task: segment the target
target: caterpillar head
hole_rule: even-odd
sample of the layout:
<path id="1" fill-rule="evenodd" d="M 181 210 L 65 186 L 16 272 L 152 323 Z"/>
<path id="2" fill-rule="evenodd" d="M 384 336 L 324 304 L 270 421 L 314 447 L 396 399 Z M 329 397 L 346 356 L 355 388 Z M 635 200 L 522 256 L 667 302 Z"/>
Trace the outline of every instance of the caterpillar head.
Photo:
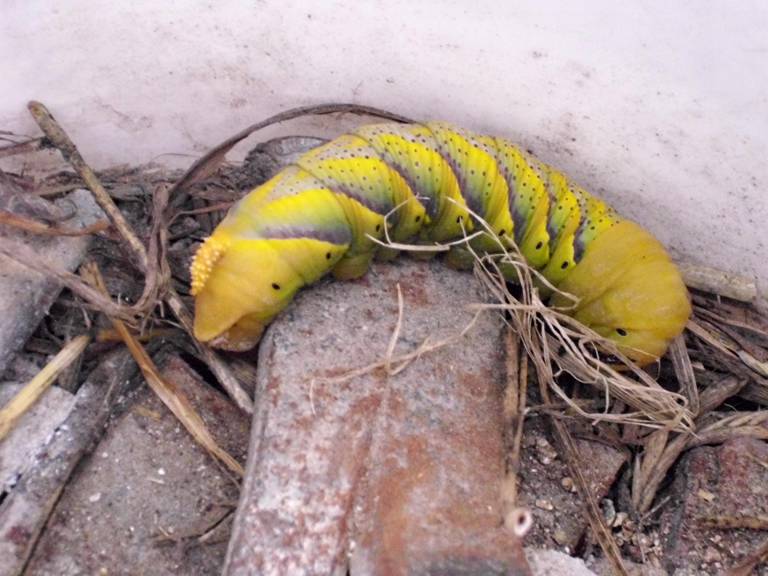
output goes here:
<path id="1" fill-rule="evenodd" d="M 275 246 L 269 241 L 231 237 L 225 232 L 216 231 L 198 250 L 190 267 L 192 292 L 195 297 L 194 335 L 199 340 L 220 348 L 237 351 L 247 350 L 257 343 L 265 327 L 290 301 L 302 284 L 302 280 Z"/>
<path id="2" fill-rule="evenodd" d="M 641 366 L 658 359 L 666 350 L 671 341 L 682 332 L 691 313 L 690 298 L 677 268 L 671 261 L 663 246 L 651 235 L 633 222 L 621 221 L 604 232 L 589 244 L 582 259 L 558 288 L 579 298 L 576 308 L 570 312 L 574 317 L 603 336 L 617 343 L 622 352 Z M 552 300 L 553 305 L 568 306 L 571 302 L 561 295 L 555 295 Z"/>

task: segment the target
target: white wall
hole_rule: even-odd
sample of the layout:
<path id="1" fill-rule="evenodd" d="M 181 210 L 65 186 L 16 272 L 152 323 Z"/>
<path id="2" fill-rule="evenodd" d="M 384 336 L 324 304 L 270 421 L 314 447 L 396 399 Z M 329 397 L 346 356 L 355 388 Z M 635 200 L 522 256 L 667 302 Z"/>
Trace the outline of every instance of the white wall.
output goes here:
<path id="1" fill-rule="evenodd" d="M 98 166 L 150 160 L 169 153 L 195 155 L 247 124 L 281 109 L 314 102 L 352 101 L 386 107 L 414 117 L 447 119 L 469 127 L 515 138 L 654 231 L 678 255 L 727 270 L 760 277 L 762 292 L 768 288 L 765 223 L 768 219 L 768 3 L 760 1 L 647 0 L 643 1 L 472 0 L 460 1 L 416 0 L 303 2 L 299 0 L 179 0 L 171 1 L 5 0 L 0 6 L 0 130 L 36 134 L 24 106 L 31 97 L 45 102 L 69 131 L 88 159 Z"/>

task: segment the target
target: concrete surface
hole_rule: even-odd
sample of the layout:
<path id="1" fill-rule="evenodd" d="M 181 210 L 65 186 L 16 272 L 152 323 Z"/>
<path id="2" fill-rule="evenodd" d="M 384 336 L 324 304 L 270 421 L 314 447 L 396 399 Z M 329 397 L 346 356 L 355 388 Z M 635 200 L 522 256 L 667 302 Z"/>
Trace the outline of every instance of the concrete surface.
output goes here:
<path id="1" fill-rule="evenodd" d="M 53 386 L 46 390 L 33 406 L 16 422 L 6 438 L 0 441 L 0 494 L 7 492 L 15 483 L 17 478 L 36 462 L 37 453 L 68 415 L 74 403 L 75 398 L 72 394 L 56 386 Z M 9 382 L 0 382 L 0 407 L 5 405 L 23 388 L 24 384 Z"/>
<path id="2" fill-rule="evenodd" d="M 226 517 L 236 502 L 238 486 L 191 437 L 148 387 L 144 386 L 127 403 L 125 412 L 112 422 L 105 436 L 88 459 L 84 461 L 66 488 L 50 520 L 25 573 L 37 576 L 71 576 L 90 574 L 162 576 L 177 574 L 201 576 L 219 574 L 224 555 L 229 527 Z M 229 401 L 202 382 L 182 360 L 172 356 L 163 370 L 189 397 L 221 445 L 238 459 L 244 459 L 248 426 L 247 420 Z"/>
<path id="3" fill-rule="evenodd" d="M 312 382 L 313 378 L 332 377 L 383 359 L 397 318 L 396 284 L 401 283 L 404 300 L 404 321 L 396 353 L 413 351 L 428 335 L 433 342 L 459 334 L 473 316 L 465 307 L 484 298 L 473 276 L 451 270 L 444 265 L 404 259 L 393 265 L 378 264 L 360 281 L 327 283 L 305 292 L 272 325 L 261 343 L 256 401 L 246 478 L 233 529 L 225 572 L 228 576 L 299 574 L 345 574 L 347 562 L 353 575 L 459 574 L 528 574 L 519 538 L 502 528 L 501 486 L 504 456 L 501 398 L 505 375 L 502 323 L 496 314 L 482 316 L 465 340 L 423 356 L 398 375 L 387 378 L 380 370 L 341 382 Z"/>

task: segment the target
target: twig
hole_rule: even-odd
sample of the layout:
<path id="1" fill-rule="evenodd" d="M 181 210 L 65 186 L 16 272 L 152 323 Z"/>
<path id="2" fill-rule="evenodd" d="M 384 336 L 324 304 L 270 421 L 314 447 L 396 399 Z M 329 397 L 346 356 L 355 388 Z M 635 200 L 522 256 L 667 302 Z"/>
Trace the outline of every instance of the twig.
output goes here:
<path id="1" fill-rule="evenodd" d="M 193 320 L 180 296 L 173 288 L 169 288 L 166 293 L 166 301 L 184 329 L 190 336 L 203 360 L 236 405 L 247 414 L 253 414 L 253 402 L 241 385 L 234 373 L 213 349 L 195 339 L 193 335 Z"/>
<path id="2" fill-rule="evenodd" d="M 506 363 L 507 375 L 503 409 L 505 433 L 508 437 L 507 480 L 509 484 L 507 496 L 512 507 L 517 503 L 517 477 L 520 467 L 520 457 L 525 415 L 526 415 L 528 368 L 528 357 L 520 354 L 518 338 L 514 331 L 508 328 L 505 335 L 505 349 L 507 353 Z"/>
<path id="3" fill-rule="evenodd" d="M 669 349 L 669 353 L 676 376 L 680 385 L 680 391 L 685 395 L 688 400 L 689 408 L 694 415 L 699 414 L 700 406 L 697 383 L 683 334 L 678 336 L 673 341 Z"/>
<path id="4" fill-rule="evenodd" d="M 119 305 L 84 282 L 76 275 L 68 271 L 53 267 L 42 260 L 29 250 L 20 251 L 11 251 L 0 244 L 0 254 L 21 265 L 47 276 L 54 278 L 65 287 L 82 298 L 93 308 L 113 317 L 117 317 L 129 322 L 135 322 L 136 312 L 132 307 Z"/>
<path id="5" fill-rule="evenodd" d="M 761 434 L 768 435 L 768 429 L 759 427 L 753 422 L 746 422 L 746 426 L 727 428 L 722 427 L 728 422 L 722 421 L 714 425 L 692 433 L 679 434 L 670 441 L 668 433 L 664 430 L 655 432 L 647 439 L 645 449 L 635 462 L 635 471 L 632 488 L 632 502 L 638 513 L 645 514 L 651 507 L 664 478 L 683 452 L 697 445 L 705 443 L 716 443 L 733 436 Z M 747 380 L 729 376 L 703 391 L 700 398 L 700 415 L 706 416 L 728 398 L 736 394 L 744 387 Z"/>
<path id="6" fill-rule="evenodd" d="M 736 357 L 735 353 L 731 350 L 714 336 L 703 326 L 701 322 L 697 322 L 693 320 L 689 320 L 685 328 L 688 330 L 713 348 L 730 357 Z"/>
<path id="7" fill-rule="evenodd" d="M 174 223 L 177 218 L 184 216 L 207 214 L 215 212 L 221 212 L 229 210 L 233 206 L 234 202 L 230 201 L 228 202 L 222 202 L 197 209 L 183 210 L 175 212 L 169 221 L 168 226 Z"/>
<path id="8" fill-rule="evenodd" d="M 505 335 L 506 365 L 507 374 L 503 408 L 504 430 L 506 449 L 506 465 L 505 476 L 502 488 L 502 499 L 504 506 L 504 525 L 519 537 L 524 536 L 533 521 L 529 511 L 517 507 L 518 481 L 521 457 L 520 457 L 527 398 L 528 364 L 527 356 L 520 354 L 518 336 L 508 328 Z"/>
<path id="9" fill-rule="evenodd" d="M 156 329 L 151 329 L 135 337 L 139 342 L 146 343 L 154 339 L 169 338 L 179 334 L 177 329 L 173 328 L 154 328 Z M 95 342 L 123 342 L 122 338 L 118 332 L 113 328 L 105 328 L 97 331 L 95 337 Z"/>
<path id="10" fill-rule="evenodd" d="M 768 530 L 768 515 L 757 515 L 743 514 L 745 515 L 732 516 L 728 515 L 704 516 L 698 518 L 699 523 L 708 528 L 729 529 L 735 529 Z"/>
<path id="11" fill-rule="evenodd" d="M 718 323 L 727 325 L 747 331 L 756 336 L 763 339 L 764 342 L 768 342 L 768 331 L 744 322 L 725 317 L 699 305 L 694 306 L 695 314 L 705 316 L 709 319 Z"/>
<path id="12" fill-rule="evenodd" d="M 34 101 L 27 104 L 30 112 L 51 141 L 59 150 L 80 176 L 90 190 L 101 207 L 110 217 L 120 235 L 124 239 L 142 272 L 148 275 L 149 286 L 145 286 L 145 295 L 163 290 L 149 277 L 157 267 L 152 267 L 147 250 L 130 226 L 91 168 L 87 165 L 74 144 L 43 104 Z M 165 299 L 187 332 L 199 348 L 202 358 L 238 406 L 248 413 L 252 413 L 252 403 L 232 373 L 220 358 L 212 350 L 194 340 L 191 317 L 178 294 L 169 287 L 165 287 Z M 141 310 L 142 306 L 155 305 L 145 297 L 137 309 L 116 306 L 109 298 L 105 298 L 74 275 L 68 275 L 39 264 L 34 269 L 55 277 L 63 284 L 111 317 L 129 319 L 129 314 L 149 311 Z M 168 198 L 172 190 L 166 189 L 162 191 Z M 178 189 L 178 181 L 172 189 Z M 12 258 L 13 254 L 4 254 Z"/>
<path id="13" fill-rule="evenodd" d="M 90 341 L 90 337 L 86 335 L 81 335 L 72 340 L 31 380 L 0 410 L 0 441 L 2 441 L 10 431 L 17 420 L 31 407 L 56 379 L 58 375 L 80 356 Z"/>
<path id="14" fill-rule="evenodd" d="M 105 220 L 98 221 L 88 226 L 78 229 L 73 229 L 46 224 L 33 219 L 18 215 L 4 210 L 0 210 L 0 224 L 6 225 L 21 229 L 25 231 L 40 235 L 49 236 L 67 236 L 72 237 L 89 235 L 104 231 L 110 227 L 109 221 Z"/>
<path id="15" fill-rule="evenodd" d="M 147 255 L 146 248 L 136 235 L 123 215 L 90 167 L 85 162 L 75 145 L 66 133 L 43 104 L 35 101 L 30 101 L 27 106 L 31 114 L 41 129 L 75 170 L 93 194 L 96 201 L 112 221 L 120 235 L 125 241 L 131 250 L 132 254 L 142 271 L 147 269 Z"/>
<path id="16" fill-rule="evenodd" d="M 700 415 L 707 415 L 718 407 L 729 398 L 738 394 L 747 383 L 746 379 L 733 376 L 726 376 L 721 380 L 709 386 L 701 393 L 700 400 Z"/>
<path id="17" fill-rule="evenodd" d="M 399 281 L 396 285 L 398 310 L 398 314 L 395 328 L 393 331 L 389 341 L 385 355 L 385 371 L 389 376 L 396 374 L 392 368 L 392 360 L 402 327 L 404 312 L 404 302 L 400 284 Z"/>
<path id="18" fill-rule="evenodd" d="M 11 156 L 21 154 L 25 154 L 51 147 L 50 141 L 46 138 L 40 137 L 0 147 L 0 158 L 10 157 Z"/>
<path id="19" fill-rule="evenodd" d="M 110 318 L 114 327 L 120 334 L 129 350 L 139 366 L 148 384 L 161 400 L 177 418 L 198 443 L 203 447 L 213 456 L 221 461 L 232 471 L 240 476 L 244 474 L 243 468 L 237 461 L 218 445 L 208 429 L 205 423 L 182 392 L 174 384 L 163 377 L 145 350 L 130 332 L 123 322 L 115 318 Z M 94 264 L 86 264 L 83 268 L 83 273 L 90 283 L 105 294 L 108 294 L 102 278 L 98 269 Z"/>

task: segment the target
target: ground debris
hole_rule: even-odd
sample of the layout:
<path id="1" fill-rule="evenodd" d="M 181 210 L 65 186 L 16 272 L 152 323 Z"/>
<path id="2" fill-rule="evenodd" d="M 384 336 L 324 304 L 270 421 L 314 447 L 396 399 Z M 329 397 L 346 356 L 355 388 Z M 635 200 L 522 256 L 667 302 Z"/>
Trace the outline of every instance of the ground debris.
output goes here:
<path id="1" fill-rule="evenodd" d="M 224 469 L 218 467 L 190 437 L 151 391 L 144 387 L 135 392 L 125 405 L 121 416 L 111 423 L 105 436 L 68 485 L 29 564 L 28 573 L 64 576 L 80 574 L 142 574 L 149 575 L 186 574 L 218 574 L 224 557 L 228 527 L 214 538 L 205 537 L 223 522 L 236 503 L 238 487 Z M 190 398 L 210 426 L 218 431 L 217 438 L 227 449 L 244 460 L 248 426 L 247 419 L 217 392 L 206 386 L 179 356 L 170 356 L 165 363 L 163 374 L 177 383 Z"/>
<path id="2" fill-rule="evenodd" d="M 525 543 L 591 558 L 595 540 L 581 509 L 576 479 L 586 476 L 611 536 L 624 554 L 628 573 L 652 574 L 662 564 L 683 574 L 718 574 L 742 561 L 748 567 L 763 561 L 768 508 L 763 501 L 767 464 L 763 411 L 768 404 L 768 318 L 754 306 L 694 290 L 695 314 L 687 333 L 675 343 L 674 358 L 650 369 L 665 390 L 686 397 L 698 435 L 662 430 L 654 432 L 626 421 L 627 406 L 560 376 L 557 383 L 574 402 L 543 406 L 537 395 L 525 394 L 514 415 L 517 444 L 513 517 L 496 497 L 504 471 L 506 420 L 498 421 L 505 368 L 499 357 L 502 323 L 486 318 L 458 343 L 423 355 L 401 374 L 388 376 L 381 360 L 398 313 L 394 284 L 401 279 L 406 311 L 396 352 L 416 350 L 427 332 L 456 335 L 462 329 L 461 303 L 484 301 L 475 281 L 437 265 L 403 261 L 393 266 L 377 265 L 373 273 L 352 284 L 325 284 L 302 295 L 272 330 L 260 354 L 220 355 L 196 346 L 179 326 L 178 307 L 192 309 L 188 271 L 191 255 L 235 201 L 320 140 L 301 137 L 280 138 L 257 145 L 242 164 L 223 163 L 227 149 L 265 123 L 258 123 L 223 143 L 184 174 L 157 166 L 119 167 L 98 173 L 105 194 L 124 218 L 125 227 L 94 230 L 90 237 L 42 237 L 0 225 L 0 247 L 13 240 L 67 270 L 74 270 L 86 255 L 100 266 L 112 300 L 127 308 L 141 302 L 150 276 L 136 254 L 156 248 L 169 277 L 127 322 L 148 349 L 163 340 L 168 372 L 184 383 L 210 429 L 224 431 L 223 446 L 242 460 L 247 420 L 211 387 L 230 374 L 244 411 L 258 379 L 256 426 L 252 434 L 251 468 L 230 546 L 229 574 L 241 574 L 236 566 L 298 566 L 307 552 L 319 567 L 352 568 L 352 574 L 417 571 L 526 572 L 519 541 L 504 531 L 502 518 L 535 518 Z M 25 439 L 34 458 L 6 458 L 17 482 L 0 505 L 0 575 L 16 573 L 24 564 L 54 506 L 55 512 L 30 565 L 29 574 L 123 573 L 126 565 L 144 566 L 146 574 L 219 573 L 238 489 L 226 474 L 205 457 L 145 388 L 121 403 L 115 399 L 130 388 L 125 377 L 132 362 L 108 336 L 107 322 L 76 293 L 14 264 L 12 282 L 0 254 L 0 372 L 6 380 L 27 381 L 74 335 L 95 335 L 80 361 L 48 391 L 75 402 L 64 422 L 52 435 L 44 426 Z M 103 216 L 84 187 L 83 164 L 77 172 L 64 168 L 44 177 L 0 172 L 0 187 L 13 192 L 0 207 L 52 228 L 73 228 Z M 580 473 L 573 475 L 546 419 L 561 418 L 575 439 Z M 107 419 L 115 418 L 102 445 L 67 484 L 73 469 L 100 434 Z M 12 152 L 50 155 L 51 140 L 37 139 Z M 352 381 L 333 379 L 370 361 L 381 365 Z M 174 191 L 162 215 L 155 210 L 159 190 Z M 314 384 L 299 377 L 313 370 L 310 358 L 324 367 Z M 137 501 L 125 487 L 141 484 L 145 498 Z M 590 564 L 598 574 L 609 573 L 603 557 Z M 290 110 L 275 117 L 281 120 L 300 114 Z M 750 300 L 752 291 L 729 294 Z M 25 435 L 22 419 L 15 438 Z"/>
<path id="3" fill-rule="evenodd" d="M 35 465 L 27 470 L 3 500 L 0 509 L 0 575 L 7 576 L 20 573 L 30 557 L 51 512 L 77 464 L 93 447 L 100 435 L 117 402 L 128 389 L 132 376 L 136 371 L 136 366 L 125 351 L 115 351 L 102 359 L 97 368 L 93 370 L 78 391 L 72 410 L 47 443 L 34 454 Z"/>
<path id="4" fill-rule="evenodd" d="M 545 549 L 556 548 L 574 554 L 588 526 L 588 521 L 582 513 L 582 499 L 575 489 L 566 464 L 551 454 L 552 446 L 545 417 L 536 415 L 527 418 L 523 448 L 520 495 L 521 504 L 531 507 L 534 515 L 534 525 L 526 540 L 526 544 Z M 605 497 L 613 485 L 620 470 L 627 460 L 627 455 L 620 450 L 599 442 L 586 440 L 575 440 L 580 456 L 587 465 L 584 472 L 592 488 L 594 498 L 599 501 Z"/>
<path id="5" fill-rule="evenodd" d="M 0 494 L 10 491 L 19 477 L 23 476 L 26 471 L 35 464 L 34 457 L 68 415 L 75 401 L 74 396 L 58 387 L 52 387 L 47 390 L 33 407 L 21 417 L 10 433 L 0 444 Z M 2 381 L 0 385 L 0 407 L 4 406 L 9 399 L 23 388 L 23 384 Z"/>
<path id="6" fill-rule="evenodd" d="M 0 253 L 0 375 L 5 371 L 14 354 L 22 348 L 55 301 L 61 291 L 61 286 L 56 282 L 11 260 Z M 89 242 L 88 237 L 41 237 L 0 225 L 0 248 L 21 256 L 27 253 L 34 253 L 40 260 L 65 270 L 72 271 L 78 267 L 87 253 Z M 86 190 L 76 190 L 57 204 L 52 204 L 41 198 L 35 199 L 46 205 L 49 211 L 68 210 L 70 217 L 62 221 L 72 229 L 89 225 L 104 217 Z M 0 180 L 0 197 L 21 194 L 3 191 L 3 180 Z"/>

